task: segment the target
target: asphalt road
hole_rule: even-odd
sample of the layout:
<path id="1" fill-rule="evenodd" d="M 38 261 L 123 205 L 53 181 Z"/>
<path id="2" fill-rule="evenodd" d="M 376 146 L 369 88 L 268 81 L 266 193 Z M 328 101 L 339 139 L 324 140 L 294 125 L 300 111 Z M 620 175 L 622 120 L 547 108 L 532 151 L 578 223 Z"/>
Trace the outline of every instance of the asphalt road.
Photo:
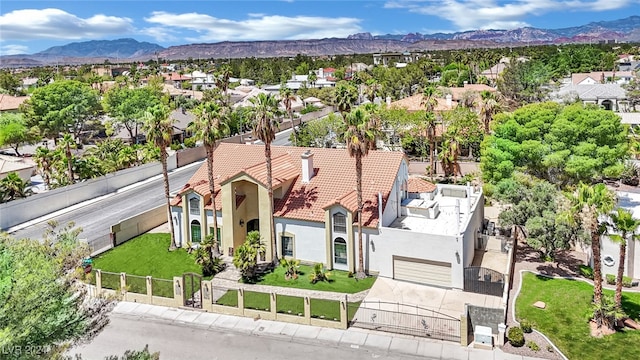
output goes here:
<path id="1" fill-rule="evenodd" d="M 165 203 L 164 190 L 162 175 L 158 175 L 146 183 L 105 196 L 95 201 L 89 201 L 88 205 L 72 207 L 72 210 L 63 213 L 52 218 L 62 224 L 72 221 L 84 230 L 79 237 L 90 241 L 107 236 L 110 232 L 110 226 L 117 223 L 121 220 L 161 205 Z M 184 185 L 200 166 L 201 162 L 175 170 L 169 174 L 170 191 L 177 191 Z M 47 222 L 51 219 L 47 219 L 28 226 L 12 233 L 15 237 L 24 238 L 41 238 L 47 227 Z"/>
<path id="2" fill-rule="evenodd" d="M 346 359 L 362 360 L 369 359 L 416 359 L 416 357 L 394 353 L 390 353 L 346 346 L 331 345 L 317 341 L 294 340 L 224 331 L 217 329 L 206 329 L 187 324 L 168 323 L 156 320 L 131 318 L 124 315 L 111 315 L 111 322 L 98 336 L 89 343 L 70 351 L 82 355 L 82 359 L 102 359 L 110 355 L 121 355 L 127 350 L 142 350 L 148 343 L 150 352 L 160 352 L 160 360 L 185 359 L 195 360 L 200 359 L 249 359 L 278 360 L 290 358 L 303 358 L 307 360 Z"/>

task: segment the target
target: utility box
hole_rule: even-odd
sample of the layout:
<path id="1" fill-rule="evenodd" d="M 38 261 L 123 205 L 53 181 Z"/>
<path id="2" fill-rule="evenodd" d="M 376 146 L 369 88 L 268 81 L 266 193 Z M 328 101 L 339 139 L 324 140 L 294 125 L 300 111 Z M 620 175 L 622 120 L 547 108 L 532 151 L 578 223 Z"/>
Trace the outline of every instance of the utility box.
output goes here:
<path id="1" fill-rule="evenodd" d="M 474 331 L 474 348 L 493 349 L 493 336 L 492 331 L 490 327 L 476 325 Z"/>

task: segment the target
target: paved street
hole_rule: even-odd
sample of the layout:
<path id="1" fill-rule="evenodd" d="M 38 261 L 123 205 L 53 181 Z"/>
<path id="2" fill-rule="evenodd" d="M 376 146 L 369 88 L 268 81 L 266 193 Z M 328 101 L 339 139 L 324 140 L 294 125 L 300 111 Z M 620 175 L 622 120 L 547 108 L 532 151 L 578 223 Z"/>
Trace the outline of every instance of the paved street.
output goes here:
<path id="1" fill-rule="evenodd" d="M 117 223 L 121 220 L 161 205 L 165 203 L 162 175 L 158 175 L 146 183 L 121 190 L 116 193 L 107 195 L 100 200 L 91 202 L 85 206 L 74 206 L 71 210 L 52 218 L 63 224 L 73 221 L 84 230 L 80 237 L 90 240 L 99 238 L 108 235 L 110 231 L 110 226 Z M 184 185 L 200 166 L 200 162 L 170 172 L 170 191 L 176 191 Z M 25 227 L 25 228 L 12 233 L 17 237 L 40 238 L 45 230 L 48 219 Z"/>

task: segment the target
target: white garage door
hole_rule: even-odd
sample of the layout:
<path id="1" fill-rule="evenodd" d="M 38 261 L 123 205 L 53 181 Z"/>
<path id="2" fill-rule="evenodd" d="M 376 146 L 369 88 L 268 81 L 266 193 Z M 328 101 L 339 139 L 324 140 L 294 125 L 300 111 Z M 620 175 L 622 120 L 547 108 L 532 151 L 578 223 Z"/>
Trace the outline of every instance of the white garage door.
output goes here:
<path id="1" fill-rule="evenodd" d="M 394 279 L 414 282 L 424 284 L 445 287 L 451 287 L 451 264 L 449 263 L 410 258 L 393 256 L 393 267 Z"/>

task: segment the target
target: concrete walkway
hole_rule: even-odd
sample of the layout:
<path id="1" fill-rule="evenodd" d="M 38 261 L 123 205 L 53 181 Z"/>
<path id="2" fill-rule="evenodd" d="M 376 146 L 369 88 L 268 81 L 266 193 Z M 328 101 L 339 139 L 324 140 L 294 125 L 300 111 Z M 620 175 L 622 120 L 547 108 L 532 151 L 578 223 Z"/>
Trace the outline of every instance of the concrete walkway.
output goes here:
<path id="1" fill-rule="evenodd" d="M 113 311 L 114 315 L 180 324 L 203 329 L 214 328 L 231 332 L 250 334 L 256 336 L 269 336 L 296 342 L 314 342 L 325 343 L 332 346 L 370 349 L 387 352 L 391 354 L 400 354 L 432 358 L 459 360 L 535 360 L 535 358 L 524 357 L 516 355 L 503 353 L 500 349 L 488 350 L 461 347 L 456 343 L 382 332 L 353 328 L 343 330 L 241 317 L 190 310 L 172 308 L 128 302 L 119 302 Z"/>

